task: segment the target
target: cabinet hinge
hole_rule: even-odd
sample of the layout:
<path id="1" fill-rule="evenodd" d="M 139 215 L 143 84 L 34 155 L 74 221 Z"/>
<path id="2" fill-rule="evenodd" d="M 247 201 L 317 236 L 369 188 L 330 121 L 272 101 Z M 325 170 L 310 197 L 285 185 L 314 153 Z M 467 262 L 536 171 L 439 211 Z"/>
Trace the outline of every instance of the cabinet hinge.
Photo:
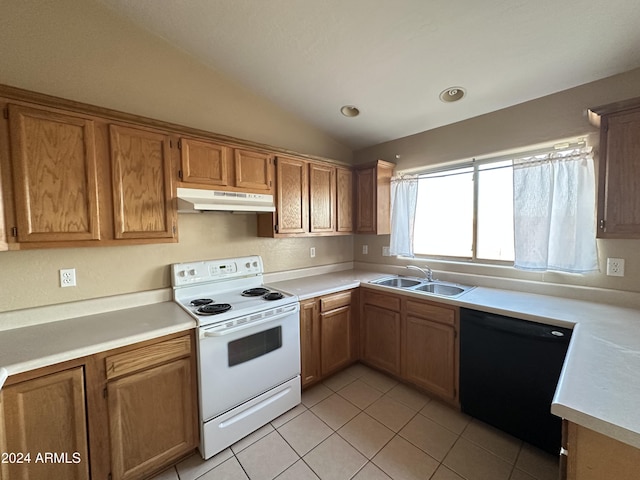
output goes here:
<path id="1" fill-rule="evenodd" d="M 275 165 L 277 165 L 277 157 L 273 159 L 274 166 Z"/>
<path id="2" fill-rule="evenodd" d="M 9 117 L 9 113 L 8 108 L 4 108 L 3 111 L 3 117 L 6 119 L 10 118 Z"/>
<path id="3" fill-rule="evenodd" d="M 604 230 L 605 226 L 605 220 L 603 219 L 601 219 L 599 223 L 599 228 L 602 230 Z"/>
<path id="4" fill-rule="evenodd" d="M 182 148 L 182 145 L 181 140 L 178 140 L 177 144 L 177 148 L 180 149 Z"/>
<path id="5" fill-rule="evenodd" d="M 107 477 L 107 480 L 112 480 L 112 473 L 109 473 Z"/>
<path id="6" fill-rule="evenodd" d="M 178 173 L 179 178 L 182 179 L 183 179 L 183 171 L 181 170 L 179 170 Z"/>
<path id="7" fill-rule="evenodd" d="M 275 233 L 279 233 L 279 226 L 277 223 L 274 227 Z"/>
<path id="8" fill-rule="evenodd" d="M 108 389 L 106 388 L 104 388 L 103 393 L 103 398 L 105 398 L 105 400 L 108 396 Z"/>
<path id="9" fill-rule="evenodd" d="M 269 186 L 272 187 L 272 181 L 270 179 L 269 183 Z"/>
<path id="10" fill-rule="evenodd" d="M 176 227 L 174 224 L 172 227 L 172 231 L 175 236 L 176 233 Z"/>
<path id="11" fill-rule="evenodd" d="M 11 230 L 12 234 L 13 237 L 17 237 L 17 227 L 13 226 Z"/>

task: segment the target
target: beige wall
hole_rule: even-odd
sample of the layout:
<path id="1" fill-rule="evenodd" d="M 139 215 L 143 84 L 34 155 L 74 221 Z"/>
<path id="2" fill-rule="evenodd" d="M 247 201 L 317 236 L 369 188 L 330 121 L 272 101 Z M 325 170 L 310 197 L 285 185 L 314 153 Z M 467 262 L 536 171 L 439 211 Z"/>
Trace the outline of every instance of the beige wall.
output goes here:
<path id="1" fill-rule="evenodd" d="M 598 130 L 589 124 L 584 113 L 589 108 L 629 98 L 640 97 L 640 68 L 632 71 L 498 111 L 454 124 L 382 144 L 355 152 L 355 162 L 360 163 L 378 159 L 393 161 L 398 165 L 397 170 L 410 170 L 425 166 L 471 159 L 571 137 L 587 137 L 597 148 Z M 440 270 L 565 284 L 598 287 L 629 291 L 640 292 L 640 240 L 598 240 L 601 273 L 606 272 L 606 257 L 625 258 L 625 277 L 610 277 L 602 273 L 583 275 L 552 273 L 531 273 L 503 267 L 486 267 L 430 261 L 429 265 Z M 354 247 L 356 261 L 374 263 L 397 264 L 416 263 L 399 260 L 393 257 L 381 257 L 382 246 L 389 245 L 389 236 L 356 236 Z M 362 244 L 368 244 L 370 254 L 362 255 Z"/>
<path id="2" fill-rule="evenodd" d="M 139 30 L 93 0 L 3 0 L 0 4 L 0 83 L 272 145 L 349 162 L 352 156 L 351 150 L 299 120 L 144 31 Z M 180 215 L 178 222 L 180 240 L 179 244 L 96 248 L 56 249 L 34 251 L 0 252 L 0 312 L 130 292 L 144 291 L 170 286 L 168 265 L 172 263 L 249 254 L 263 254 L 266 269 L 271 272 L 353 260 L 352 237 L 300 239 L 260 239 L 256 237 L 256 215 L 211 214 Z M 77 268 L 78 287 L 61 289 L 58 285 L 59 268 Z M 316 258 L 309 258 L 310 246 L 316 247 Z"/>

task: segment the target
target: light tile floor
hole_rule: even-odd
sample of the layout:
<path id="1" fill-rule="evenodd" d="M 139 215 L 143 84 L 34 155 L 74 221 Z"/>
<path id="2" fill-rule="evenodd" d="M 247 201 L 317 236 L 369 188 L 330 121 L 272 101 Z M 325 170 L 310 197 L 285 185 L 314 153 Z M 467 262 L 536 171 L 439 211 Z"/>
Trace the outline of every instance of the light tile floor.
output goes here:
<path id="1" fill-rule="evenodd" d="M 195 455 L 157 476 L 153 480 L 304 480 L 308 479 L 337 480 L 417 479 L 426 480 L 557 480 L 558 464 L 556 458 L 458 411 L 361 364 L 356 364 L 304 392 L 301 404 L 207 461 Z"/>

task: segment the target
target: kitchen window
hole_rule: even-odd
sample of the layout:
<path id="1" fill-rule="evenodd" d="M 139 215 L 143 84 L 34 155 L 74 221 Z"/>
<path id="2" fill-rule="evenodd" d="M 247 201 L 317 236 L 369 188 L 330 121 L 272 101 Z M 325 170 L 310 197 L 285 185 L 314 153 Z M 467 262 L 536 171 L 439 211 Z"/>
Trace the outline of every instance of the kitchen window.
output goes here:
<path id="1" fill-rule="evenodd" d="M 427 171 L 417 175 L 402 175 L 392 180 L 392 223 L 391 254 L 513 265 L 517 268 L 542 271 L 553 270 L 582 273 L 598 270 L 595 236 L 595 177 L 591 148 L 581 144 L 564 144 L 562 149 L 549 148 L 516 156 L 496 158 Z"/>
<path id="2" fill-rule="evenodd" d="M 448 257 L 467 260 L 510 261 L 514 260 L 513 239 L 513 175 L 511 161 L 479 164 L 422 175 L 418 178 L 418 193 L 414 237 L 414 254 L 434 257 Z"/>

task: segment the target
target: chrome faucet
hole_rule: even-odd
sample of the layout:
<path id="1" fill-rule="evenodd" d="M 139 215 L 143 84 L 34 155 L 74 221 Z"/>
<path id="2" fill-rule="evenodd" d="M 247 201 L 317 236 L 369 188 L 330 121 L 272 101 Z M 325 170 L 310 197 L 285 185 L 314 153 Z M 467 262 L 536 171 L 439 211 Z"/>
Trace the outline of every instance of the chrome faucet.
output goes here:
<path id="1" fill-rule="evenodd" d="M 433 277 L 433 272 L 431 268 L 427 266 L 424 267 L 424 268 L 412 265 L 407 265 L 406 268 L 408 269 L 412 269 L 420 271 L 425 277 L 427 281 L 431 282 L 434 280 Z"/>

